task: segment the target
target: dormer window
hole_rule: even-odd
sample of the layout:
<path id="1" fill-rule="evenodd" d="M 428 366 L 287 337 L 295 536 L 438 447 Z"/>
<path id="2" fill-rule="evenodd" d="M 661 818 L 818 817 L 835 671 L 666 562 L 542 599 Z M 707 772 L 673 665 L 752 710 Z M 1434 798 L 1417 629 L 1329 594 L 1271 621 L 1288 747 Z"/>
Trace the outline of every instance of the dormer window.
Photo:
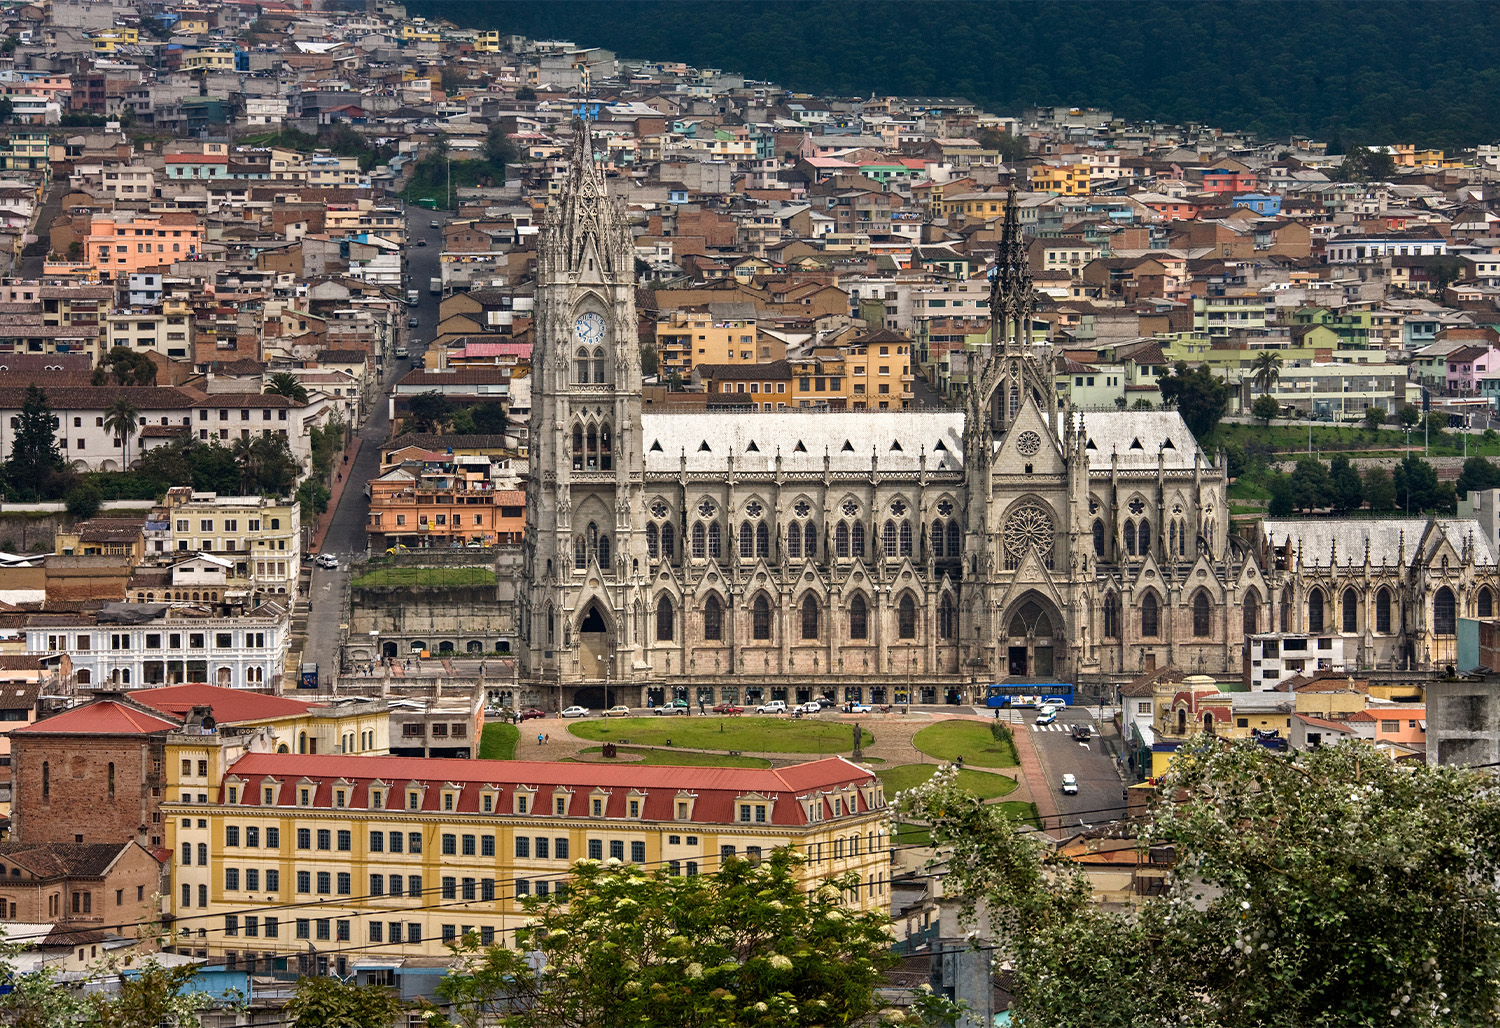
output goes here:
<path id="1" fill-rule="evenodd" d="M 383 791 L 376 789 L 371 789 L 369 793 L 369 805 L 371 809 L 383 809 L 384 802 Z"/>
<path id="2" fill-rule="evenodd" d="M 408 792 L 408 809 L 413 811 L 420 810 L 421 804 L 421 792 L 414 790 Z"/>
<path id="3" fill-rule="evenodd" d="M 571 793 L 567 791 L 555 791 L 553 794 L 553 812 L 555 816 L 562 817 L 567 816 L 571 800 Z"/>
<path id="4" fill-rule="evenodd" d="M 274 789 L 270 786 L 265 786 L 263 789 L 263 805 L 274 805 Z"/>
<path id="5" fill-rule="evenodd" d="M 342 789 L 338 789 L 334 791 L 334 806 L 337 808 L 344 808 L 346 805 L 346 790 Z"/>
<path id="6" fill-rule="evenodd" d="M 493 795 L 489 793 L 484 793 L 481 798 L 481 808 L 483 813 L 493 813 Z"/>
<path id="7" fill-rule="evenodd" d="M 304 787 L 299 790 L 299 805 L 305 807 L 311 805 L 311 792 L 309 788 Z"/>

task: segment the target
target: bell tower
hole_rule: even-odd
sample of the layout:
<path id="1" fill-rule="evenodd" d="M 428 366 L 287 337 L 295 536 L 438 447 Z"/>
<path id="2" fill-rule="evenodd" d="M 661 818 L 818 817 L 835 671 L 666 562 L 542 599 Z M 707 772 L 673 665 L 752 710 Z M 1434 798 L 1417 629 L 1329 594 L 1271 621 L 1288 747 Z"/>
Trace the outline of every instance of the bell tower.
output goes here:
<path id="1" fill-rule="evenodd" d="M 645 559 L 641 437 L 641 381 L 634 297 L 634 251 L 622 204 L 610 196 L 587 123 L 576 120 L 568 174 L 560 199 L 547 209 L 539 236 L 525 540 L 523 545 L 522 666 L 527 677 L 568 687 L 622 685 L 640 658 Z"/>

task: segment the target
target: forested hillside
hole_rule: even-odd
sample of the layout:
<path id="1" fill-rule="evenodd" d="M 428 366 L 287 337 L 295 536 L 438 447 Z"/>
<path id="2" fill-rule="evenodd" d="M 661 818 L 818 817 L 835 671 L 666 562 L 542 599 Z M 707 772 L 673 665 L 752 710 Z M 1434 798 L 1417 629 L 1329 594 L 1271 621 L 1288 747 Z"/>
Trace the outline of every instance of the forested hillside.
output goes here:
<path id="1" fill-rule="evenodd" d="M 1032 103 L 1107 107 L 1120 116 L 1178 122 L 1199 121 L 1276 136 L 1299 131 L 1350 143 L 1412 142 L 1451 147 L 1500 140 L 1500 69 L 1484 57 L 1500 39 L 1500 5 L 1457 0 L 1442 3 L 1341 0 L 1290 2 L 938 2 L 890 0 L 803 3 L 595 0 L 543 3 L 419 0 L 408 4 L 411 13 L 443 17 L 461 25 L 607 47 L 624 56 L 676 61 L 731 70 L 800 90 L 846 94 L 964 95 L 995 111 L 1014 112 Z"/>

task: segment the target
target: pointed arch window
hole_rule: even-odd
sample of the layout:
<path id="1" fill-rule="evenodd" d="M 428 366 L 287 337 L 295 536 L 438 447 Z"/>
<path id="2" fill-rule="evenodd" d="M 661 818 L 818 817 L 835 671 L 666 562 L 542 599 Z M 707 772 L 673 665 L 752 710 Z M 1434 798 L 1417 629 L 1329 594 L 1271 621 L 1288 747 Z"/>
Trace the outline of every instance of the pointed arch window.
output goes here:
<path id="1" fill-rule="evenodd" d="M 593 375 L 593 381 L 597 384 L 605 384 L 605 354 L 603 348 L 595 348 L 592 355 Z"/>
<path id="2" fill-rule="evenodd" d="M 1179 556 L 1185 556 L 1186 539 L 1188 532 L 1186 522 L 1178 521 L 1178 529 L 1177 552 Z"/>
<path id="3" fill-rule="evenodd" d="M 862 594 L 856 594 L 850 604 L 849 613 L 849 633 L 851 639 L 864 640 L 868 638 L 868 606 Z"/>
<path id="4" fill-rule="evenodd" d="M 769 640 L 771 636 L 771 612 L 769 602 L 763 593 L 756 597 L 752 607 L 752 637 L 756 640 Z"/>
<path id="5" fill-rule="evenodd" d="M 835 532 L 835 553 L 838 558 L 848 558 L 850 554 L 850 530 L 847 522 L 840 522 L 837 526 Z"/>
<path id="6" fill-rule="evenodd" d="M 706 532 L 705 525 L 701 522 L 696 522 L 692 530 L 692 556 L 700 560 L 706 556 Z"/>
<path id="7" fill-rule="evenodd" d="M 1212 613 L 1210 601 L 1205 592 L 1199 591 L 1193 600 L 1192 609 L 1193 635 L 1199 638 L 1208 637 L 1211 633 Z"/>
<path id="8" fill-rule="evenodd" d="M 1013 422 L 1019 411 L 1021 399 L 1021 394 L 1018 386 L 1012 385 L 1009 390 L 1008 397 L 1008 412 L 1007 423 Z"/>
<path id="9" fill-rule="evenodd" d="M 1259 603 L 1258 594 L 1252 589 L 1246 592 L 1242 605 L 1242 631 L 1247 637 L 1259 631 L 1258 626 L 1259 617 L 1258 613 Z"/>
<path id="10" fill-rule="evenodd" d="M 587 565 L 587 549 L 584 536 L 580 535 L 575 537 L 574 556 L 576 569 L 584 569 Z"/>
<path id="11" fill-rule="evenodd" d="M 723 607 L 716 595 L 710 595 L 705 604 L 703 614 L 703 636 L 706 641 L 722 641 L 722 631 Z"/>
<path id="12" fill-rule="evenodd" d="M 1159 611 L 1158 602 L 1154 593 L 1148 592 L 1143 599 L 1140 608 L 1141 636 L 1148 638 L 1156 638 L 1159 633 Z"/>
<path id="13" fill-rule="evenodd" d="M 898 638 L 903 639 L 914 639 L 916 635 L 916 610 L 914 601 L 910 593 L 905 593 L 898 604 Z"/>
<path id="14" fill-rule="evenodd" d="M 813 595 L 809 594 L 804 600 L 801 607 L 801 639 L 806 640 L 816 640 L 819 636 L 819 625 L 820 611 L 818 601 Z"/>
<path id="15" fill-rule="evenodd" d="M 613 469 L 612 458 L 612 437 L 610 425 L 606 423 L 600 427 L 599 438 L 599 466 L 601 470 L 609 471 Z"/>
<path id="16" fill-rule="evenodd" d="M 1144 557 L 1150 554 L 1152 538 L 1150 521 L 1142 519 L 1137 528 L 1137 555 Z"/>
<path id="17" fill-rule="evenodd" d="M 930 542 L 932 556 L 936 559 L 942 559 L 944 555 L 944 524 L 940 519 L 933 522 L 931 529 Z"/>
<path id="18" fill-rule="evenodd" d="M 895 558 L 898 552 L 897 531 L 895 522 L 889 520 L 883 525 L 882 539 L 884 554 L 887 558 Z"/>
<path id="19" fill-rule="evenodd" d="M 1135 524 L 1133 520 L 1127 519 L 1124 524 L 1123 537 L 1125 543 L 1127 556 L 1136 556 L 1136 543 Z"/>
<path id="20" fill-rule="evenodd" d="M 1341 602 L 1341 632 L 1346 633 L 1357 633 L 1357 597 L 1354 589 L 1350 588 L 1343 592 Z"/>
<path id="21" fill-rule="evenodd" d="M 802 540 L 802 527 L 794 522 L 788 526 L 786 550 L 788 558 L 797 559 L 801 558 Z"/>
<path id="22" fill-rule="evenodd" d="M 572 462 L 573 470 L 583 471 L 586 458 L 585 454 L 583 429 L 581 425 L 575 423 L 572 434 Z"/>
<path id="23" fill-rule="evenodd" d="M 1106 555 L 1106 531 L 1103 521 L 1095 519 L 1092 529 L 1093 545 L 1094 551 L 1097 558 L 1104 559 Z"/>
<path id="24" fill-rule="evenodd" d="M 1110 639 L 1118 638 L 1120 633 L 1119 606 L 1116 596 L 1112 593 L 1107 593 L 1104 599 L 1103 606 L 1103 637 Z"/>
<path id="25" fill-rule="evenodd" d="M 657 608 L 656 627 L 656 641 L 672 641 L 674 637 L 674 609 L 670 597 L 663 595 L 659 600 Z"/>
<path id="26" fill-rule="evenodd" d="M 761 521 L 756 525 L 755 536 L 755 552 L 757 557 L 769 557 L 769 527 L 766 521 Z"/>
<path id="27" fill-rule="evenodd" d="M 722 555 L 721 527 L 719 521 L 709 522 L 707 533 L 708 537 L 708 556 L 713 559 L 720 559 Z"/>
<path id="28" fill-rule="evenodd" d="M 1438 589 L 1434 595 L 1433 604 L 1433 629 L 1435 634 L 1441 636 L 1450 636 L 1456 634 L 1456 605 L 1455 596 L 1451 589 L 1445 586 Z"/>
<path id="29" fill-rule="evenodd" d="M 956 521 L 950 521 L 947 526 L 947 556 L 951 559 L 956 559 L 962 557 L 962 548 L 961 531 Z"/>
<path id="30" fill-rule="evenodd" d="M 662 526 L 660 532 L 660 541 L 662 557 L 668 560 L 675 559 L 675 528 L 669 523 Z"/>
<path id="31" fill-rule="evenodd" d="M 1391 592 L 1383 586 L 1376 594 L 1375 605 L 1375 632 L 1385 634 L 1390 633 L 1392 620 L 1391 611 Z"/>
<path id="32" fill-rule="evenodd" d="M 1322 633 L 1324 629 L 1324 597 L 1320 590 L 1315 589 L 1309 594 L 1308 605 L 1308 632 L 1312 634 Z"/>
<path id="33" fill-rule="evenodd" d="M 857 521 L 853 523 L 851 534 L 851 545 L 852 555 L 857 558 L 864 558 L 866 554 L 865 549 L 865 528 L 863 523 Z"/>
<path id="34" fill-rule="evenodd" d="M 803 528 L 805 556 L 809 559 L 818 559 L 818 537 L 817 528 L 812 522 L 808 522 Z"/>
<path id="35" fill-rule="evenodd" d="M 1476 601 L 1476 613 L 1479 618 L 1489 618 L 1493 616 L 1493 597 L 1491 592 L 1488 587 L 1483 587 L 1479 592 Z"/>
<path id="36" fill-rule="evenodd" d="M 1283 591 L 1281 596 L 1280 619 L 1280 630 L 1284 633 L 1291 631 L 1292 615 L 1294 600 L 1293 588 L 1289 585 Z"/>
<path id="37" fill-rule="evenodd" d="M 899 538 L 899 551 L 901 556 L 911 556 L 913 551 L 913 539 L 912 526 L 910 521 L 903 521 L 900 525 L 898 530 Z"/>
<path id="38" fill-rule="evenodd" d="M 598 540 L 597 549 L 598 561 L 601 568 L 607 570 L 610 564 L 611 552 L 610 538 L 606 535 L 601 535 Z"/>
<path id="39" fill-rule="evenodd" d="M 754 554 L 754 530 L 751 524 L 747 521 L 741 524 L 739 531 L 739 557 L 744 558 L 751 558 Z"/>
<path id="40" fill-rule="evenodd" d="M 957 620 L 955 607 L 950 596 L 944 595 L 939 605 L 938 632 L 940 639 L 950 640 L 956 636 L 956 624 Z"/>
<path id="41" fill-rule="evenodd" d="M 648 524 L 645 531 L 648 554 L 649 558 L 656 559 L 659 555 L 659 543 L 658 530 L 654 524 Z"/>
<path id="42" fill-rule="evenodd" d="M 584 348 L 579 348 L 575 355 L 575 382 L 586 385 L 590 380 L 590 364 L 588 351 Z"/>

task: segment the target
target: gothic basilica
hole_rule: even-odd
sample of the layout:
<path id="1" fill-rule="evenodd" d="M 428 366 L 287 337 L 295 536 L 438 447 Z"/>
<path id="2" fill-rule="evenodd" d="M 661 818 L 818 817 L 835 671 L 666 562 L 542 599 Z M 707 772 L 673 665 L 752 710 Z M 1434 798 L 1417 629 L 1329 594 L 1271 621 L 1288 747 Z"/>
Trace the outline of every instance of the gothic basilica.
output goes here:
<path id="1" fill-rule="evenodd" d="M 634 251 L 622 204 L 610 195 L 585 127 L 578 130 L 564 193 L 548 212 L 539 241 L 526 535 L 517 607 L 522 681 L 582 703 L 801 701 L 821 694 L 873 703 L 979 701 L 993 682 L 1117 682 L 1158 666 L 1240 678 L 1248 633 L 1322 631 L 1349 628 L 1363 660 L 1438 659 L 1452 648 L 1432 636 L 1438 550 L 1454 610 L 1475 609 L 1496 585 L 1493 546 L 1466 536 L 1460 523 L 1409 521 L 1398 562 L 1372 568 L 1357 539 L 1383 522 L 1269 523 L 1255 542 L 1230 537 L 1223 456 L 1204 453 L 1175 411 L 1074 412 L 1056 394 L 1051 358 L 1026 343 L 1033 293 L 1014 205 L 1009 206 L 990 293 L 994 328 L 961 411 L 643 413 L 634 298 Z M 1304 554 L 1304 527 L 1327 549 L 1329 534 L 1351 536 L 1335 553 Z M 1327 591 L 1300 570 L 1323 561 Z M 1383 581 L 1388 592 L 1383 622 L 1372 613 Z M 1356 596 L 1353 621 L 1342 620 L 1346 593 Z"/>

